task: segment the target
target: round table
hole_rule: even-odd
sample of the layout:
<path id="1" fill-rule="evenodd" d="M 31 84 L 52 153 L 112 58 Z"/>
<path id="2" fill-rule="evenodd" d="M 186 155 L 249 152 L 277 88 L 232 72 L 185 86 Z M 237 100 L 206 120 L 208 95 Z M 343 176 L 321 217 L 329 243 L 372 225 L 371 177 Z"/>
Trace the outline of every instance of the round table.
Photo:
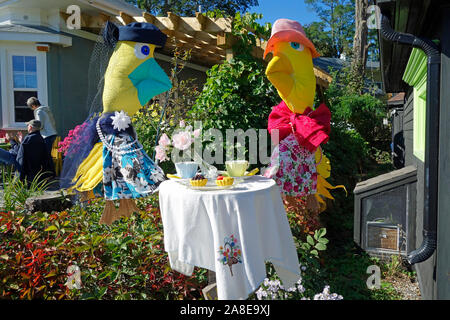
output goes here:
<path id="1" fill-rule="evenodd" d="M 195 265 L 216 272 L 216 279 L 218 299 L 245 299 L 258 288 L 266 276 L 265 261 L 272 262 L 278 275 L 286 288 L 290 288 L 300 277 L 299 261 L 279 189 L 274 180 L 253 175 L 231 189 L 212 191 L 194 190 L 173 180 L 164 181 L 159 187 L 159 199 L 164 231 L 164 245 L 169 257 L 171 268 L 187 275 L 191 275 Z"/>

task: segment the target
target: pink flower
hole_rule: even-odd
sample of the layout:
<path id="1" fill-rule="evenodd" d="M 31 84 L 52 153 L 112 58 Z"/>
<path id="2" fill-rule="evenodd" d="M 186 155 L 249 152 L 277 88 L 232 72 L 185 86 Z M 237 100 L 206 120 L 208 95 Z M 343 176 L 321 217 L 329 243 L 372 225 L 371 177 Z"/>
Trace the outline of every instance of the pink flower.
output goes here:
<path id="1" fill-rule="evenodd" d="M 159 140 L 159 145 L 163 148 L 164 148 L 170 145 L 170 143 L 171 143 L 169 138 L 166 133 L 163 133 Z"/>
<path id="2" fill-rule="evenodd" d="M 185 150 L 189 148 L 193 141 L 192 140 L 191 134 L 188 132 L 180 132 L 176 134 L 175 134 L 172 139 L 173 145 L 176 148 L 180 150 Z"/>
<path id="3" fill-rule="evenodd" d="M 185 123 L 184 120 L 181 120 L 179 124 L 180 127 L 183 128 L 185 127 Z"/>
<path id="4" fill-rule="evenodd" d="M 294 162 L 297 162 L 298 158 L 297 157 L 294 153 L 291 153 L 291 157 Z"/>
<path id="5" fill-rule="evenodd" d="M 287 192 L 291 192 L 293 188 L 292 184 L 290 183 L 292 182 L 287 181 L 284 183 L 283 190 Z"/>
<path id="6" fill-rule="evenodd" d="M 292 171 L 293 169 L 293 167 L 292 162 L 287 162 L 286 165 L 286 171 Z"/>
<path id="7" fill-rule="evenodd" d="M 158 146 L 155 147 L 156 155 L 155 153 L 155 158 L 162 162 L 168 160 L 169 160 L 167 156 L 164 148 L 158 145 Z"/>
<path id="8" fill-rule="evenodd" d="M 283 177 L 283 171 L 281 165 L 280 167 L 276 174 L 276 177 L 280 178 Z"/>
<path id="9" fill-rule="evenodd" d="M 199 137 L 201 133 L 201 129 L 198 129 L 194 130 L 193 134 L 195 138 L 198 138 Z"/>

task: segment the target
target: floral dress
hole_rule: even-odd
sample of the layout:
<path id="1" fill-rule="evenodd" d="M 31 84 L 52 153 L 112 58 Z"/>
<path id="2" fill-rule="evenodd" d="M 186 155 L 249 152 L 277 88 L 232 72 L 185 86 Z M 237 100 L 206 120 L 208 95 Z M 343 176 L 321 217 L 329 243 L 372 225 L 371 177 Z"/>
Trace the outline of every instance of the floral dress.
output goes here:
<path id="1" fill-rule="evenodd" d="M 316 193 L 317 187 L 317 173 L 314 153 L 299 145 L 294 134 L 290 134 L 277 145 L 272 154 L 271 158 L 271 162 L 263 176 L 275 179 L 277 185 L 281 188 L 283 193 L 288 196 L 304 197 Z"/>
<path id="2" fill-rule="evenodd" d="M 102 138 L 103 144 L 103 183 L 105 199 L 109 200 L 128 199 L 146 197 L 157 190 L 161 182 L 165 180 L 164 173 L 161 168 L 152 161 L 143 149 L 141 143 L 130 134 L 130 130 L 135 137 L 136 135 L 130 124 L 129 130 L 123 131 L 114 131 Z"/>

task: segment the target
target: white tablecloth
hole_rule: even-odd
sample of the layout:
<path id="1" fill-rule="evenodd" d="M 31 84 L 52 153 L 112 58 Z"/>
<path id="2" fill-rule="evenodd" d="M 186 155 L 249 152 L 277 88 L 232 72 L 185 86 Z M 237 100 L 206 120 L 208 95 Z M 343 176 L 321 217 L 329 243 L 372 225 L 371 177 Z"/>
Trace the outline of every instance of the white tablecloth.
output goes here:
<path id="1" fill-rule="evenodd" d="M 293 239 L 278 187 L 273 180 L 255 175 L 232 189 L 216 191 L 203 191 L 193 190 L 172 180 L 166 181 L 160 185 L 159 194 L 160 207 L 164 229 L 164 241 L 165 249 L 168 253 L 172 269 L 189 276 L 193 271 L 194 266 L 205 268 L 216 272 L 218 299 L 247 299 L 249 294 L 258 288 L 266 276 L 265 261 L 271 261 L 285 288 L 291 288 L 300 276 L 299 263 Z M 228 256 L 223 255 L 228 248 Z"/>

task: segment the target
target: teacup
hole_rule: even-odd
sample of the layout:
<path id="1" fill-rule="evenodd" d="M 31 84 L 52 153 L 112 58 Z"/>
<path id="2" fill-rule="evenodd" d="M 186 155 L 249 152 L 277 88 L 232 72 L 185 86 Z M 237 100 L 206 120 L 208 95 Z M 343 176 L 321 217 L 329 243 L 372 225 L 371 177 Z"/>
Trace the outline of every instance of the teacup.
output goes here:
<path id="1" fill-rule="evenodd" d="M 175 163 L 176 171 L 178 176 L 183 179 L 188 179 L 193 178 L 196 174 L 198 170 L 198 164 L 195 162 L 177 162 L 179 163 Z"/>
<path id="2" fill-rule="evenodd" d="M 248 161 L 244 160 L 230 160 L 232 161 L 227 161 L 225 162 L 226 170 L 229 175 L 233 177 L 239 177 L 244 175 L 249 166 L 249 165 Z"/>

